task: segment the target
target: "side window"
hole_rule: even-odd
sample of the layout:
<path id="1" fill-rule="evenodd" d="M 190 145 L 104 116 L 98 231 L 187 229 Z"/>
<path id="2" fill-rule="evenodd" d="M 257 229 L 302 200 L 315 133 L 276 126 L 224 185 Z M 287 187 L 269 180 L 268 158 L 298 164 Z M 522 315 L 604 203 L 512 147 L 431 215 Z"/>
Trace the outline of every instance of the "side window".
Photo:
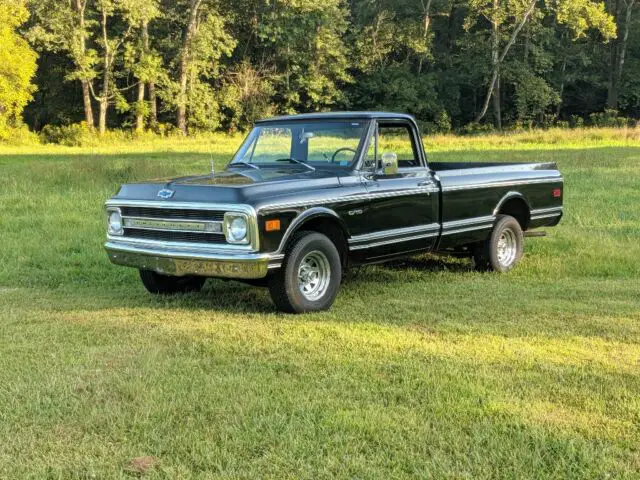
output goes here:
<path id="1" fill-rule="evenodd" d="M 398 166 L 401 168 L 420 166 L 419 158 L 417 154 L 417 150 L 414 144 L 413 137 L 409 126 L 401 125 L 388 125 L 380 124 L 378 128 L 378 152 L 377 159 L 379 163 L 384 153 L 392 152 L 396 154 L 398 158 Z"/>
<path id="2" fill-rule="evenodd" d="M 329 162 L 344 166 L 349 164 L 353 161 L 359 145 L 363 129 L 361 128 L 354 128 L 353 124 L 348 128 L 342 128 L 336 127 L 329 129 L 310 132 L 311 136 L 307 140 L 308 149 L 306 160 L 310 162 Z"/>

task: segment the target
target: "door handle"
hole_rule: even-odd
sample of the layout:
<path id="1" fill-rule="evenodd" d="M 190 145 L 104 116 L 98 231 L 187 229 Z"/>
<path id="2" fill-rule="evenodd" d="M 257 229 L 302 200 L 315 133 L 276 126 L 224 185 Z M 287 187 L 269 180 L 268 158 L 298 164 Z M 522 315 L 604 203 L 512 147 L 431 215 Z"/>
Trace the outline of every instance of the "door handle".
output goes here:
<path id="1" fill-rule="evenodd" d="M 429 186 L 433 183 L 431 181 L 427 180 L 425 181 L 419 182 L 417 185 L 420 187 L 425 186 Z"/>

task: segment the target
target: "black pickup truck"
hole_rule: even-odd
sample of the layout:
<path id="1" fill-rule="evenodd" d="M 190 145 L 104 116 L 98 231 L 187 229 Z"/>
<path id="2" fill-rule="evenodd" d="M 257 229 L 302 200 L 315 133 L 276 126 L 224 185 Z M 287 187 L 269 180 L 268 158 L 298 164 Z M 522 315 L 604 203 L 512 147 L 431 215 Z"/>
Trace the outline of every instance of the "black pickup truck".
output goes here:
<path id="1" fill-rule="evenodd" d="M 522 258 L 524 231 L 558 224 L 562 215 L 563 179 L 554 163 L 428 163 L 414 118 L 409 115 L 383 112 L 311 113 L 258 121 L 223 172 L 123 185 L 115 196 L 106 202 L 107 230 L 106 250 L 112 263 L 138 268 L 144 286 L 152 293 L 171 293 L 199 290 L 207 277 L 230 278 L 267 286 L 277 307 L 290 313 L 329 309 L 336 296 L 345 270 L 354 265 L 376 263 L 427 252 L 446 252 L 471 256 L 477 268 L 507 272 Z"/>

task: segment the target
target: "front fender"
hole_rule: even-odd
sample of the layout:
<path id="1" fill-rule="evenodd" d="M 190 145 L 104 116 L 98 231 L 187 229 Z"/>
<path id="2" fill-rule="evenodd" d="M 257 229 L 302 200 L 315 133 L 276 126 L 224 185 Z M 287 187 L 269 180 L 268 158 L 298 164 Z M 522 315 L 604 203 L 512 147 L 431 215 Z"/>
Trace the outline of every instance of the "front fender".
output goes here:
<path id="1" fill-rule="evenodd" d="M 283 253 L 286 246 L 291 237 L 306 224 L 311 221 L 320 218 L 327 218 L 338 225 L 347 239 L 349 238 L 349 233 L 346 225 L 343 219 L 334 211 L 325 207 L 312 207 L 314 208 L 307 209 L 298 214 L 292 221 L 283 235 L 276 252 L 277 254 Z"/>

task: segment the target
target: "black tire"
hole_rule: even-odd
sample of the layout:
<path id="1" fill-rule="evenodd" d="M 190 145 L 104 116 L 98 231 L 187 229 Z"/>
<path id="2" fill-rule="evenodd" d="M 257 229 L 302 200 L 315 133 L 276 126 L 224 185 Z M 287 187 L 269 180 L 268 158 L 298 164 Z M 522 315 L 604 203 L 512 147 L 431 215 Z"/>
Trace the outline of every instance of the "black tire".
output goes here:
<path id="1" fill-rule="evenodd" d="M 155 294 L 171 294 L 192 292 L 196 292 L 201 290 L 206 280 L 206 277 L 194 276 L 173 276 L 160 274 L 149 270 L 140 270 L 140 277 L 144 286 L 148 292 Z"/>
<path id="2" fill-rule="evenodd" d="M 315 232 L 298 232 L 288 245 L 282 267 L 268 277 L 268 286 L 272 299 L 279 310 L 289 313 L 299 313 L 328 310 L 333 303 L 338 292 L 342 277 L 342 267 L 340 255 L 336 246 L 329 238 L 322 234 Z M 319 285 L 324 287 L 317 290 L 317 299 L 313 295 L 313 290 L 304 295 L 299 284 L 299 276 L 302 261 L 305 260 L 305 265 L 319 265 L 324 265 L 324 269 L 319 266 L 318 270 L 327 273 L 318 277 L 325 278 L 325 282 L 319 280 Z"/>
<path id="3" fill-rule="evenodd" d="M 489 238 L 485 241 L 478 244 L 475 249 L 473 258 L 475 268 L 479 270 L 502 272 L 508 272 L 519 262 L 523 254 L 524 237 L 520 224 L 515 218 L 507 215 L 498 215 L 495 222 Z M 510 253 L 505 253 L 500 247 L 502 242 L 506 242 L 511 246 L 507 249 Z"/>

